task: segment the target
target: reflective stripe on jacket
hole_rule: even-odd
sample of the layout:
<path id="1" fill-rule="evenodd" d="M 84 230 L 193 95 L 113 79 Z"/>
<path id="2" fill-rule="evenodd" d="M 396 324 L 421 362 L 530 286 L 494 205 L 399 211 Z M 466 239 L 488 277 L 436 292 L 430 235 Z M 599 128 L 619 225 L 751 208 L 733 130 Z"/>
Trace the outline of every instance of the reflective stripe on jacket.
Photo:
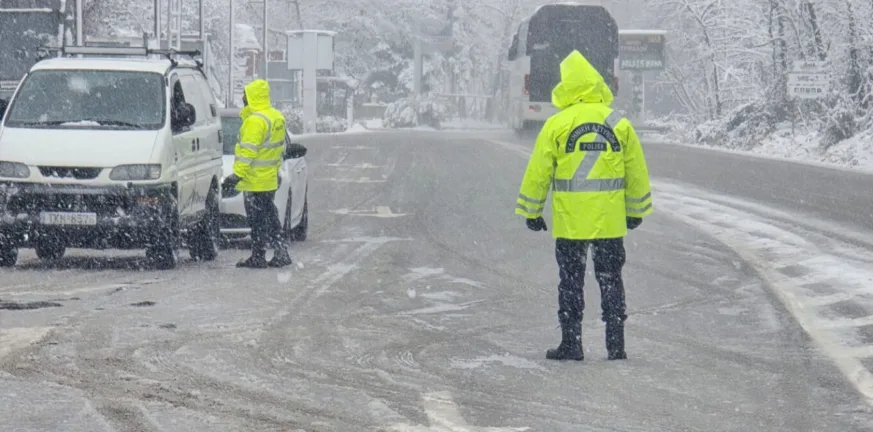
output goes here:
<path id="1" fill-rule="evenodd" d="M 624 237 L 627 233 L 626 216 L 643 218 L 652 212 L 650 184 L 643 150 L 632 125 L 609 107 L 613 99 L 612 93 L 600 75 L 578 51 L 574 51 L 561 64 L 561 81 L 552 92 L 552 102 L 560 111 L 548 119 L 538 137 L 522 182 L 515 213 L 532 219 L 542 215 L 550 186 L 552 190 L 553 237 L 586 240 Z"/>
<path id="2" fill-rule="evenodd" d="M 283 160 L 285 145 L 285 119 L 283 114 L 272 107 L 269 95 L 269 84 L 260 78 L 247 85 L 244 90 L 248 104 L 241 112 L 242 123 L 238 142 L 235 147 L 234 172 L 242 180 L 236 185 L 236 190 L 252 192 L 271 191 L 278 189 L 278 172 Z"/>

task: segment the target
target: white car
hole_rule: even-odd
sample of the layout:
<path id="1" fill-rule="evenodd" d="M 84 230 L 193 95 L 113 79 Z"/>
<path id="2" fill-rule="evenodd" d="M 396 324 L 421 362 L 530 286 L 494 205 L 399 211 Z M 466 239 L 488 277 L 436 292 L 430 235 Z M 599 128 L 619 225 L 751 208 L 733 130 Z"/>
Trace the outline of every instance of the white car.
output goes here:
<path id="1" fill-rule="evenodd" d="M 286 146 L 283 164 L 279 172 L 279 187 L 275 196 L 275 202 L 283 230 L 283 237 L 290 241 L 306 241 L 308 223 L 308 207 L 307 203 L 308 177 L 307 165 L 305 159 L 307 148 L 291 141 L 291 131 L 286 129 Z M 225 240 L 250 236 L 250 230 L 247 222 L 242 193 L 234 189 L 222 188 L 222 198 L 220 204 L 220 228 Z M 220 110 L 223 133 L 223 179 L 233 173 L 234 149 L 237 142 L 242 121 L 239 108 L 225 108 Z"/>

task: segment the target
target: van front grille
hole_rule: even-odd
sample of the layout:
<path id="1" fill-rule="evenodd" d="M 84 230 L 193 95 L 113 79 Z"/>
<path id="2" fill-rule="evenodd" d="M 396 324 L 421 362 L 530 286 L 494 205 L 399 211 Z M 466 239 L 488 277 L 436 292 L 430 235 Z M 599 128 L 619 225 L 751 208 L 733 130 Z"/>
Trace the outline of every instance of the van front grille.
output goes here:
<path id="1" fill-rule="evenodd" d="M 70 178 L 80 180 L 88 180 L 96 178 L 102 170 L 102 168 L 80 167 L 54 167 L 40 166 L 39 170 L 43 177 L 52 178 Z"/>

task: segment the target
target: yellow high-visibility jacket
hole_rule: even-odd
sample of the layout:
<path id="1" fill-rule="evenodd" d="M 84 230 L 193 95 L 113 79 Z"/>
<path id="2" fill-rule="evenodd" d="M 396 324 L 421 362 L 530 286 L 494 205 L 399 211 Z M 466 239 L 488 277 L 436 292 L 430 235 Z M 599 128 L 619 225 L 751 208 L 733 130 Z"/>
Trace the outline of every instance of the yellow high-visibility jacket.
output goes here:
<path id="1" fill-rule="evenodd" d="M 244 89 L 248 105 L 241 110 L 242 125 L 240 129 L 239 141 L 235 147 L 235 158 L 232 171 L 242 180 L 235 186 L 237 190 L 248 192 L 274 191 L 278 189 L 278 173 L 283 160 L 285 146 L 286 122 L 283 114 L 272 107 L 269 94 L 269 85 L 265 80 L 259 79 L 248 84 Z"/>
<path id="2" fill-rule="evenodd" d="M 586 240 L 624 237 L 627 233 L 626 216 L 642 218 L 653 212 L 649 176 L 642 147 L 631 123 L 610 108 L 614 96 L 598 71 L 577 51 L 573 51 L 560 65 L 561 81 L 552 91 L 552 102 L 560 111 L 547 120 L 538 136 L 522 182 L 515 212 L 527 218 L 535 218 L 542 215 L 550 187 L 552 188 L 553 236 L 557 238 Z"/>

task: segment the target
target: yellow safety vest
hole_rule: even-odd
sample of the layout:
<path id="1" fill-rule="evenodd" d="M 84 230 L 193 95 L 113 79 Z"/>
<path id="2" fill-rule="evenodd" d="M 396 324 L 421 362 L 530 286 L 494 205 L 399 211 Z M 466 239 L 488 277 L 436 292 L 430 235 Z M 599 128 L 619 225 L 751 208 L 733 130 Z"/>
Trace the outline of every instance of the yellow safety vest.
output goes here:
<path id="1" fill-rule="evenodd" d="M 653 212 L 649 178 L 643 150 L 632 125 L 609 107 L 612 100 L 612 93 L 599 74 L 579 52 L 575 51 L 561 63 L 562 82 L 553 90 L 552 100 L 560 111 L 548 119 L 538 137 L 525 174 L 514 213 L 530 218 L 541 217 L 550 187 L 552 189 L 553 229 L 553 237 L 584 240 L 618 238 L 627 235 L 626 216 L 642 218 Z"/>
<path id="2" fill-rule="evenodd" d="M 242 110 L 241 115 L 243 122 L 240 131 L 239 141 L 235 147 L 235 157 L 232 171 L 242 179 L 236 186 L 236 190 L 251 192 L 273 191 L 278 189 L 278 173 L 283 161 L 285 146 L 285 119 L 283 114 L 271 106 L 269 95 L 269 86 L 265 80 L 256 80 L 244 87 L 249 105 Z"/>

